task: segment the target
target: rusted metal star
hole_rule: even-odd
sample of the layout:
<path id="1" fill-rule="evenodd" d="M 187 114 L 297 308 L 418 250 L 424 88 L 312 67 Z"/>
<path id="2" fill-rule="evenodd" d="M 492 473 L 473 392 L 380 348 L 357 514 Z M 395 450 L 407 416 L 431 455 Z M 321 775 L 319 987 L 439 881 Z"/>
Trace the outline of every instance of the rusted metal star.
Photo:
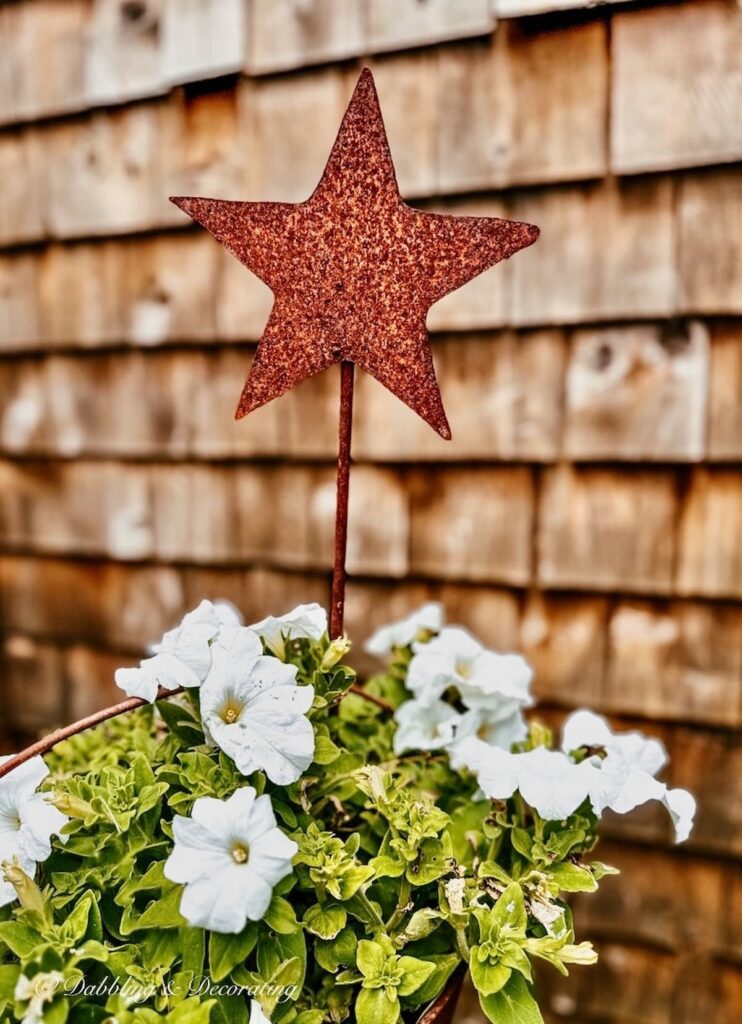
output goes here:
<path id="1" fill-rule="evenodd" d="M 446 440 L 451 436 L 434 370 L 426 326 L 427 312 L 436 301 L 537 239 L 539 230 L 529 224 L 489 217 L 459 217 L 422 212 L 405 205 L 400 195 L 372 73 L 363 69 L 320 182 L 310 198 L 303 203 L 241 202 L 177 196 L 171 200 L 210 232 L 273 291 L 275 301 L 240 400 L 237 419 L 335 363 L 341 362 L 341 405 L 335 557 L 331 611 L 331 636 L 340 635 L 343 619 L 354 363 L 366 370 L 418 414 Z"/>
<path id="2" fill-rule="evenodd" d="M 537 240 L 538 229 L 528 224 L 494 218 L 443 216 L 412 209 L 401 200 L 372 74 L 367 68 L 361 74 L 319 185 L 308 200 L 300 204 L 233 202 L 213 199 L 176 197 L 172 201 L 203 226 L 274 292 L 275 300 L 236 413 L 239 418 L 342 359 L 352 361 L 371 374 L 424 419 L 445 439 L 451 436 L 434 371 L 425 321 L 431 305 L 496 263 Z"/>

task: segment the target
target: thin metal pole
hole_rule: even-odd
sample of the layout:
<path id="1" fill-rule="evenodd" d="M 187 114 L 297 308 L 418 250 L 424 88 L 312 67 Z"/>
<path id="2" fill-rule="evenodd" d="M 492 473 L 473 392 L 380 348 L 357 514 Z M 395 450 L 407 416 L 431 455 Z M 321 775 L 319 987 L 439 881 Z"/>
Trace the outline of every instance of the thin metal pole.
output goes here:
<path id="1" fill-rule="evenodd" d="M 343 360 L 340 365 L 341 384 L 340 393 L 339 438 L 337 469 L 337 494 L 334 561 L 331 596 L 330 625 L 330 636 L 332 640 L 343 635 L 346 580 L 346 560 L 347 546 L 352 427 L 354 384 L 354 363 Z"/>
<path id="2" fill-rule="evenodd" d="M 21 752 L 11 757 L 0 766 L 0 779 L 35 756 L 42 755 L 52 749 L 55 745 L 99 724 L 132 710 L 147 705 L 148 701 L 138 698 L 130 698 L 122 702 L 96 712 L 68 726 L 62 728 L 52 733 L 26 748 Z M 169 698 L 183 692 L 183 687 L 172 690 L 160 690 L 157 700 Z"/>

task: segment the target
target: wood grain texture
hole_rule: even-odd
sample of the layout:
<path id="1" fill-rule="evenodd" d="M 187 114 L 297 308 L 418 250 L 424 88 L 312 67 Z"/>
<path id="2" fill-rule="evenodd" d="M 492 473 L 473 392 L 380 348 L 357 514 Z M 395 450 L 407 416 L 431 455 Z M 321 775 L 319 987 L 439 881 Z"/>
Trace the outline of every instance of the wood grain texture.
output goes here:
<path id="1" fill-rule="evenodd" d="M 712 328 L 712 337 L 709 404 L 708 457 L 712 460 L 742 461 L 742 324 L 734 321 L 718 321 Z"/>
<path id="2" fill-rule="evenodd" d="M 718 597 L 742 597 L 742 534 L 739 528 L 742 517 L 742 494 L 737 473 L 699 469 L 693 473 L 688 492 L 683 503 L 679 527 L 677 589 L 680 594 L 696 594 Z"/>
<path id="3" fill-rule="evenodd" d="M 575 460 L 623 459 L 633 461 L 699 461 L 705 453 L 710 357 L 708 331 L 702 323 L 676 323 L 668 325 L 578 330 L 572 335 L 566 381 L 566 408 L 563 452 L 566 457 Z"/>
<path id="4" fill-rule="evenodd" d="M 619 174 L 735 161 L 742 158 L 742 124 L 738 115 L 742 104 L 742 18 L 738 6 L 725 0 L 708 0 L 674 7 L 662 6 L 616 13 L 612 20 L 611 48 L 612 68 L 611 167 Z"/>
<path id="5" fill-rule="evenodd" d="M 539 498 L 538 579 L 540 586 L 659 593 L 670 593 L 673 583 L 675 492 L 675 479 L 671 473 L 638 471 L 626 474 L 604 469 L 578 469 L 565 464 L 545 472 Z"/>
<path id="6" fill-rule="evenodd" d="M 599 21 L 566 29 L 533 28 L 522 23 L 506 23 L 498 27 L 491 43 L 442 50 L 439 59 L 440 95 L 438 176 L 439 190 L 444 193 L 532 182 L 571 180 L 600 176 L 605 171 L 606 159 L 601 129 L 608 100 L 606 29 Z"/>
<path id="7" fill-rule="evenodd" d="M 410 568 L 412 572 L 434 577 L 524 584 L 531 576 L 531 537 L 534 508 L 533 479 L 526 469 L 524 468 L 442 470 L 434 480 L 422 472 L 412 472 L 410 478 Z"/>
<path id="8" fill-rule="evenodd" d="M 683 311 L 722 314 L 742 314 L 742 290 L 740 286 L 740 268 L 742 261 L 742 179 L 735 169 L 684 176 L 679 183 L 679 216 L 680 304 Z"/>

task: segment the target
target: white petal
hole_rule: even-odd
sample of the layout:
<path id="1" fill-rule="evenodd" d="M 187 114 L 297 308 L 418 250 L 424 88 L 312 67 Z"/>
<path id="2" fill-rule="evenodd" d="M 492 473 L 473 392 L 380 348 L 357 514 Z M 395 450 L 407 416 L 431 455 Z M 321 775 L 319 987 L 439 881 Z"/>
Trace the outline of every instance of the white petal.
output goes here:
<path id="1" fill-rule="evenodd" d="M 414 645 L 413 650 L 418 651 L 418 649 L 437 654 L 448 654 L 453 655 L 455 659 L 472 660 L 483 648 L 481 644 L 469 631 L 461 627 L 446 627 L 432 640 L 427 643 Z"/>
<path id="2" fill-rule="evenodd" d="M 438 602 L 428 602 L 405 618 L 401 620 L 378 629 L 365 643 L 365 650 L 369 653 L 379 656 L 390 654 L 393 649 L 411 646 L 414 641 L 419 640 L 421 633 L 439 633 L 443 624 L 443 608 Z"/>
<path id="3" fill-rule="evenodd" d="M 250 1010 L 249 1024 L 271 1024 L 269 1018 L 265 1015 L 259 1002 L 255 999 L 251 999 Z"/>
<path id="4" fill-rule="evenodd" d="M 170 653 L 160 653 L 141 661 L 139 667 L 118 669 L 115 674 L 115 682 L 131 697 L 137 697 L 151 702 L 155 701 L 159 688 L 174 690 L 181 686 L 188 687 L 196 687 L 200 685 L 200 681 L 191 668 Z"/>
<path id="5" fill-rule="evenodd" d="M 464 712 L 456 728 L 456 742 L 471 736 L 475 736 L 492 746 L 501 747 L 509 752 L 514 744 L 522 742 L 528 736 L 528 725 L 518 707 L 507 716 L 503 716 L 500 704 L 496 702 L 491 715 L 484 706 Z"/>
<path id="6" fill-rule="evenodd" d="M 562 748 L 567 754 L 582 747 L 606 747 L 610 744 L 614 734 L 605 718 L 586 709 L 581 709 L 572 713 L 565 721 L 562 728 Z"/>
<path id="7" fill-rule="evenodd" d="M 317 603 L 299 605 L 284 615 L 278 617 L 270 616 L 249 627 L 257 632 L 269 647 L 280 653 L 284 640 L 306 638 L 317 641 L 327 632 L 327 615 L 325 610 Z"/>
<path id="8" fill-rule="evenodd" d="M 499 700 L 512 711 L 517 706 L 526 706 L 532 702 L 530 687 L 533 671 L 524 658 L 516 654 L 500 654 L 493 651 L 483 650 L 474 658 L 470 674 L 459 683 L 459 689 L 464 703 L 471 708 L 487 705 L 490 700 Z"/>
<path id="9" fill-rule="evenodd" d="M 688 839 L 692 830 L 697 806 L 694 796 L 684 789 L 667 790 L 663 798 L 663 802 L 671 816 L 675 830 L 675 843 L 681 843 Z"/>
<path id="10" fill-rule="evenodd" d="M 214 609 L 220 626 L 242 626 L 244 621 L 242 616 L 239 610 L 232 602 L 222 598 L 214 603 Z"/>
<path id="11" fill-rule="evenodd" d="M 37 862 L 44 862 L 51 855 L 51 836 L 59 834 L 62 828 L 67 822 L 68 818 L 48 802 L 44 794 L 34 794 L 21 804 L 18 811 L 23 825 L 19 836 L 21 848 L 27 856 Z"/>
<path id="12" fill-rule="evenodd" d="M 298 851 L 298 845 L 286 836 L 277 827 L 259 838 L 250 846 L 249 867 L 261 878 L 272 887 L 293 871 L 292 862 Z"/>
<path id="13" fill-rule="evenodd" d="M 20 799 L 22 794 L 33 794 L 49 775 L 49 769 L 42 757 L 37 755 L 15 768 L 0 781 L 0 791 L 4 788 L 11 790 L 16 794 L 15 800 Z M 0 765 L 4 764 L 16 755 L 5 755 L 0 758 Z"/>
<path id="14" fill-rule="evenodd" d="M 267 910 L 272 894 L 271 888 L 244 865 L 233 864 L 225 869 L 218 878 L 203 877 L 185 886 L 180 906 L 180 912 L 191 925 L 226 934 L 236 934 L 243 930 L 248 920 L 260 920 Z"/>
<path id="15" fill-rule="evenodd" d="M 590 765 L 586 763 L 576 765 L 561 752 L 548 750 L 542 746 L 528 752 L 511 755 L 516 763 L 518 788 L 526 801 L 546 820 L 562 820 L 572 814 L 588 797 L 591 783 Z"/>
<path id="16" fill-rule="evenodd" d="M 217 743 L 235 762 L 242 773 L 248 775 L 257 770 L 263 770 L 270 780 L 279 785 L 288 785 L 296 781 L 312 763 L 314 752 L 314 732 L 310 721 L 303 716 L 293 715 L 280 716 L 273 714 L 264 717 L 255 713 L 238 726 L 211 726 L 212 732 Z"/>
<path id="17" fill-rule="evenodd" d="M 414 655 L 410 661 L 406 683 L 407 688 L 424 704 L 429 704 L 438 700 L 447 688 L 457 681 L 454 655 L 430 652 L 423 648 L 421 652 Z"/>
<path id="18" fill-rule="evenodd" d="M 453 741 L 455 725 L 460 718 L 459 713 L 450 705 L 439 700 L 427 705 L 415 700 L 404 702 L 397 710 L 394 716 L 397 726 L 393 741 L 395 754 L 400 754 L 407 750 L 432 750 L 441 749 Z"/>

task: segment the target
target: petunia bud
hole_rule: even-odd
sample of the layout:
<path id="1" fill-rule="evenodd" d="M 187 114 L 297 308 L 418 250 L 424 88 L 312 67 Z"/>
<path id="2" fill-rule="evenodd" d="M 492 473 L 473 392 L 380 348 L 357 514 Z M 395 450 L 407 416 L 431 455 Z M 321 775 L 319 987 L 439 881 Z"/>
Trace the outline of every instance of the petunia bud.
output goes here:
<path id="1" fill-rule="evenodd" d="M 68 816 L 74 818 L 85 819 L 94 814 L 93 809 L 89 803 L 81 798 L 69 793 L 60 792 L 54 794 L 50 801 L 59 811 Z"/>
<path id="2" fill-rule="evenodd" d="M 332 641 L 326 651 L 321 661 L 320 668 L 323 671 L 328 671 L 341 661 L 350 650 L 352 645 L 349 639 L 345 636 L 341 636 Z"/>
<path id="3" fill-rule="evenodd" d="M 48 915 L 48 907 L 40 889 L 33 879 L 24 872 L 17 858 L 10 861 L 3 861 L 0 867 L 4 880 L 11 884 L 16 891 L 19 902 L 23 908 L 38 915 L 41 920 L 45 920 Z"/>

